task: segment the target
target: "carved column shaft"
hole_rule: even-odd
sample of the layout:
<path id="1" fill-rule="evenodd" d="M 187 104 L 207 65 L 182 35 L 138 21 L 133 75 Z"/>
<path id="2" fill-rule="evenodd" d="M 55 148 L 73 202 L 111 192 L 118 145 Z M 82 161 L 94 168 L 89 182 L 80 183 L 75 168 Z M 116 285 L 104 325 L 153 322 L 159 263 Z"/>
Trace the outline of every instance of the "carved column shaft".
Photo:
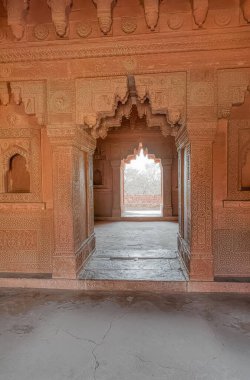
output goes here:
<path id="1" fill-rule="evenodd" d="M 163 216 L 165 217 L 172 216 L 172 165 L 172 159 L 164 159 L 162 160 L 163 178 Z"/>
<path id="2" fill-rule="evenodd" d="M 55 245 L 55 249 L 53 257 L 53 276 L 64 278 L 76 278 L 83 266 L 86 259 L 94 249 L 95 243 L 93 228 L 93 181 L 92 174 L 93 168 L 92 157 L 95 146 L 95 143 L 86 132 L 81 130 L 79 127 L 70 125 L 64 126 L 53 125 L 48 127 L 47 131 L 52 145 L 53 159 L 53 181 L 54 213 Z"/>
<path id="3" fill-rule="evenodd" d="M 213 280 L 213 263 L 212 240 L 212 211 L 213 207 L 212 190 L 213 176 L 212 165 L 212 148 L 213 138 L 211 137 L 206 139 L 199 138 L 191 139 L 191 158 L 190 162 L 191 166 L 191 189 L 190 193 L 191 213 L 191 237 L 190 246 L 191 250 L 190 273 L 190 280 Z M 204 131 L 205 136 L 208 131 Z"/>
<path id="4" fill-rule="evenodd" d="M 113 160 L 112 162 L 111 160 L 112 172 L 112 187 L 113 191 L 112 208 L 112 216 L 115 217 L 120 217 L 121 215 L 121 161 L 119 160 Z"/>
<path id="5" fill-rule="evenodd" d="M 94 232 L 94 200 L 93 179 L 93 154 L 89 153 L 87 157 L 86 168 L 88 174 L 87 179 L 87 193 L 88 207 L 87 212 L 88 218 L 87 216 L 88 224 L 88 237 L 90 237 Z"/>
<path id="6" fill-rule="evenodd" d="M 73 160 L 74 148 L 69 146 L 53 146 L 53 182 L 54 204 L 54 217 L 55 239 L 55 251 L 53 259 L 53 275 L 56 277 L 63 277 L 76 278 L 76 267 L 75 258 L 74 239 L 73 202 L 73 189 L 72 185 L 73 179 Z"/>

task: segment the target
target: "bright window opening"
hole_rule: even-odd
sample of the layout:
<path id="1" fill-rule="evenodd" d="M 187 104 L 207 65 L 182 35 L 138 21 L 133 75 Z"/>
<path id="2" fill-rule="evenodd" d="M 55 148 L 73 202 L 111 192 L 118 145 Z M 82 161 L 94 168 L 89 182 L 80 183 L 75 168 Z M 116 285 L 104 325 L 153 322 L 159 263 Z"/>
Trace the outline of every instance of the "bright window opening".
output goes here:
<path id="1" fill-rule="evenodd" d="M 148 155 L 146 150 L 145 152 L 140 144 L 138 152 L 135 156 L 124 161 L 123 190 L 123 216 L 134 217 L 151 217 L 162 216 L 162 166 L 160 160 L 155 159 L 153 155 Z"/>

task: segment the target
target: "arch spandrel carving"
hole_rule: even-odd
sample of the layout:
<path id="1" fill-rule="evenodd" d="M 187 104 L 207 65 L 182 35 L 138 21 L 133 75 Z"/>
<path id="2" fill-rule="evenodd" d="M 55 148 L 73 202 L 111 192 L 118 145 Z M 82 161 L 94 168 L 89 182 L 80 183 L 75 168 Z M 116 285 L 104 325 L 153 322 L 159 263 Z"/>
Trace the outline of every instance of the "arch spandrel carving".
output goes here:
<path id="1" fill-rule="evenodd" d="M 163 114 L 168 115 L 169 124 L 184 124 L 186 119 L 186 72 L 175 72 L 177 73 L 172 73 L 149 75 L 135 75 L 135 81 L 136 89 L 139 101 L 142 102 L 147 98 L 149 99 L 153 114 Z"/>
<path id="2" fill-rule="evenodd" d="M 123 77 L 116 77 L 89 79 L 76 79 L 76 123 L 92 129 L 92 135 L 96 138 L 100 137 L 105 138 L 110 127 L 120 126 L 123 117 L 129 118 L 132 108 L 136 103 L 139 117 L 146 116 L 147 122 L 149 127 L 154 126 L 160 127 L 164 136 L 171 135 L 177 125 L 181 126 L 186 122 L 186 72 L 177 73 L 157 74 L 153 76 L 145 75 L 138 75 L 134 77 L 134 85 L 131 81 L 131 78 Z"/>
<path id="3" fill-rule="evenodd" d="M 247 90 L 249 90 L 250 82 L 250 68 L 245 68 L 241 69 L 233 69 L 219 70 L 218 73 L 218 118 L 229 118 L 232 106 L 236 105 L 240 105 L 244 103 Z"/>
<path id="4" fill-rule="evenodd" d="M 92 128 L 99 125 L 101 118 L 109 116 L 110 117 L 114 116 L 119 100 L 123 105 L 127 100 L 128 96 L 127 77 L 122 77 L 96 78 L 94 79 L 76 79 L 76 123 L 82 125 Z"/>
<path id="5" fill-rule="evenodd" d="M 45 82 L 41 81 L 18 81 L 16 82 L 10 82 L 10 87 L 13 98 L 15 103 L 18 104 L 24 103 L 25 114 L 29 115 L 36 115 L 39 125 L 43 125 L 45 122 L 45 99 L 46 101 L 45 92 Z"/>

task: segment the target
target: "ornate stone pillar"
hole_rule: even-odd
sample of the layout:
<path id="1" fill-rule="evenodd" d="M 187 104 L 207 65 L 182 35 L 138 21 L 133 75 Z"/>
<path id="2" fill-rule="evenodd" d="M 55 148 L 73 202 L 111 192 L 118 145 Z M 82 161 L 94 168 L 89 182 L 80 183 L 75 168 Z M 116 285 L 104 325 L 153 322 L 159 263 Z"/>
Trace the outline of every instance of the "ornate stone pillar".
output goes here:
<path id="1" fill-rule="evenodd" d="M 189 197 L 190 203 L 190 212 L 189 216 L 190 224 L 189 228 L 190 268 L 190 279 L 194 281 L 213 281 L 214 276 L 212 242 L 213 222 L 212 216 L 213 204 L 213 194 L 212 146 L 215 136 L 217 125 L 217 114 L 218 110 L 217 97 L 217 75 L 214 70 L 200 69 L 195 69 L 190 71 L 187 85 L 188 89 L 187 108 L 187 132 L 189 143 L 189 161 L 190 179 L 189 183 L 190 193 Z"/>
<path id="2" fill-rule="evenodd" d="M 121 217 L 121 161 L 119 160 L 113 160 L 111 161 L 112 171 L 112 188 L 113 192 L 112 209 L 112 216 L 115 217 Z"/>
<path id="3" fill-rule="evenodd" d="M 190 246 L 191 250 L 190 267 L 190 279 L 200 281 L 212 281 L 214 277 L 212 243 L 212 234 L 213 228 L 212 223 L 213 217 L 212 213 L 213 207 L 213 175 L 212 146 L 216 129 L 216 122 L 206 123 L 203 122 L 203 125 L 199 123 L 202 129 L 202 135 L 197 124 L 193 123 L 189 127 L 191 130 L 189 135 L 191 144 L 190 164 L 191 186 L 190 196 L 191 212 L 191 235 Z"/>
<path id="4" fill-rule="evenodd" d="M 58 278 L 76 278 L 83 266 L 86 259 L 94 249 L 94 241 L 95 241 L 93 229 L 88 228 L 89 213 L 94 211 L 87 207 L 89 195 L 88 184 L 91 184 L 90 173 L 91 162 L 90 164 L 87 159 L 89 154 L 93 154 L 95 145 L 95 141 L 84 131 L 80 127 L 72 125 L 51 125 L 46 129 L 52 146 L 53 168 L 54 228 L 54 243 L 55 247 L 52 262 L 53 277 Z"/>
<path id="5" fill-rule="evenodd" d="M 86 167 L 86 172 L 88 173 L 87 180 L 87 211 L 88 231 L 88 237 L 92 236 L 94 232 L 94 199 L 93 178 L 93 153 L 89 153 L 87 154 Z"/>
<path id="6" fill-rule="evenodd" d="M 121 215 L 125 214 L 124 213 L 124 206 L 125 208 L 124 203 L 124 177 L 125 165 L 124 161 L 121 162 L 120 177 L 120 186 L 121 202 Z"/>
<path id="7" fill-rule="evenodd" d="M 162 162 L 163 186 L 163 217 L 164 217 L 172 216 L 172 159 L 162 159 L 161 164 Z"/>

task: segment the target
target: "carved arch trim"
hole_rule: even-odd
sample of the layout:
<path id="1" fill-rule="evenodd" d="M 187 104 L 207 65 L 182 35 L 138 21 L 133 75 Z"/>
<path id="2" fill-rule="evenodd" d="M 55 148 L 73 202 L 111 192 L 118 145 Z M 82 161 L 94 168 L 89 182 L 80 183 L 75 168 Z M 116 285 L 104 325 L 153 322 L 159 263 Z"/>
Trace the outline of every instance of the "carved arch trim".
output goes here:
<path id="1" fill-rule="evenodd" d="M 104 118 L 114 118 L 109 122 L 110 126 L 120 124 L 122 117 L 130 114 L 130 110 L 133 104 L 138 104 L 141 113 L 147 116 L 151 122 L 154 118 L 158 117 L 157 123 L 164 129 L 168 124 L 172 127 L 178 125 L 183 125 L 186 121 L 186 72 L 175 72 L 171 73 L 148 75 L 137 75 L 133 77 L 132 86 L 130 78 L 124 77 L 113 77 L 92 79 L 90 78 L 76 80 L 76 123 L 82 125 L 87 129 L 91 129 L 93 137 L 97 138 L 100 137 L 105 138 L 108 128 L 108 123 L 103 123 Z M 143 104 L 147 98 L 151 107 L 150 112 L 146 110 Z M 161 130 L 163 134 L 167 135 L 171 134 L 170 130 Z M 118 104 L 121 104 L 121 112 L 117 112 Z M 97 133 L 99 127 L 103 128 Z M 165 124 L 163 118 L 167 119 Z"/>
<path id="2" fill-rule="evenodd" d="M 3 167 L 6 175 L 6 172 L 9 168 L 9 163 L 11 158 L 16 155 L 18 154 L 22 156 L 26 159 L 26 163 L 29 170 L 30 168 L 30 156 L 28 152 L 23 148 L 19 146 L 16 145 L 11 147 L 4 153 L 3 158 Z"/>
<path id="3" fill-rule="evenodd" d="M 155 163 L 161 163 L 161 159 L 156 157 L 155 154 L 149 153 L 147 147 L 144 147 L 142 143 L 140 143 L 138 147 L 139 148 L 134 148 L 134 150 L 133 154 L 128 154 L 127 157 L 122 160 L 124 164 L 128 164 L 133 160 L 135 160 L 138 155 L 139 155 L 142 150 L 145 157 L 146 157 L 147 155 L 148 159 L 153 159 Z"/>

